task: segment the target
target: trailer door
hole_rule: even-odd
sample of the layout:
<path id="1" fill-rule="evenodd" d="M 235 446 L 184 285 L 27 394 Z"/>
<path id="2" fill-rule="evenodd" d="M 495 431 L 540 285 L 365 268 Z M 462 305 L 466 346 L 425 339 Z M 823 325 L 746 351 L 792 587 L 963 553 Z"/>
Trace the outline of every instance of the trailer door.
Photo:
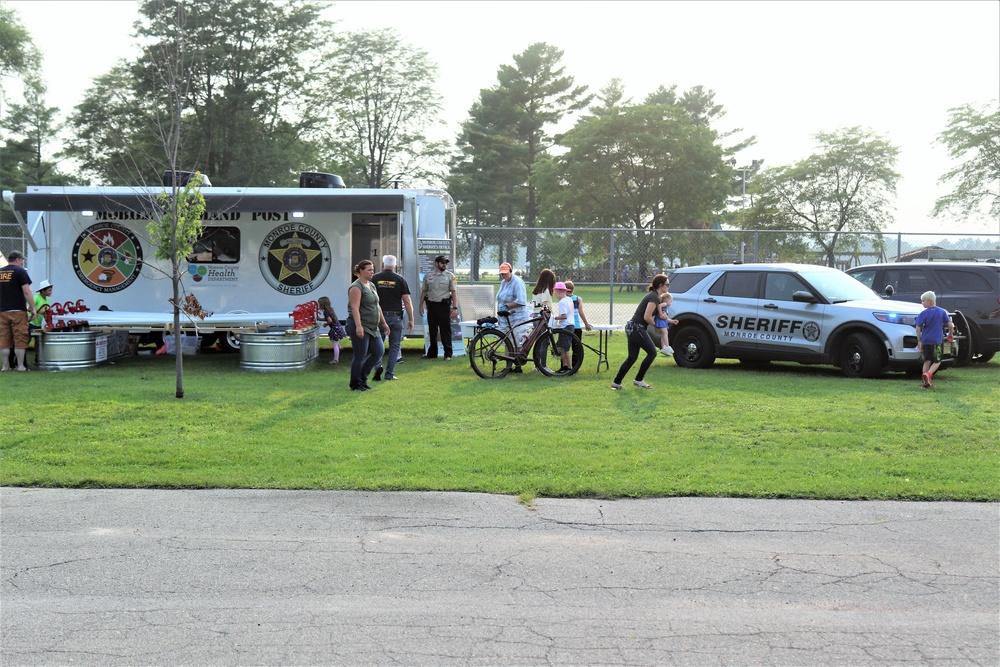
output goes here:
<path id="1" fill-rule="evenodd" d="M 363 259 L 369 259 L 375 264 L 376 271 L 381 270 L 381 257 L 386 254 L 392 254 L 399 257 L 399 231 L 398 214 L 369 214 L 355 213 L 352 217 L 352 267 Z"/>

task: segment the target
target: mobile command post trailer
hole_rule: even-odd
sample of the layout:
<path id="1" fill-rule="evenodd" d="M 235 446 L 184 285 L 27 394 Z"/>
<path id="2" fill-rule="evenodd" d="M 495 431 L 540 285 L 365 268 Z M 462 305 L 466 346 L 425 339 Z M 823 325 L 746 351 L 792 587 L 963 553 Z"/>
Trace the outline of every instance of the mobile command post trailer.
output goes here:
<path id="1" fill-rule="evenodd" d="M 347 319 L 347 290 L 353 280 L 352 267 L 363 259 L 371 259 L 379 271 L 382 254 L 394 254 L 416 300 L 421 277 L 437 254 L 453 254 L 456 214 L 454 201 L 445 191 L 426 189 L 354 189 L 317 185 L 297 188 L 203 187 L 206 205 L 201 236 L 188 260 L 182 289 L 196 297 L 209 316 L 202 320 L 182 316 L 182 328 L 203 334 L 203 345 L 220 341 L 224 347 L 238 348 L 238 331 L 261 325 L 287 329 L 297 306 L 327 295 L 341 320 Z M 63 319 L 86 320 L 93 326 L 125 328 L 138 333 L 158 332 L 172 327 L 172 292 L 168 261 L 156 260 L 146 230 L 160 187 L 99 187 L 29 186 L 24 193 L 3 192 L 28 240 L 27 267 L 36 285 L 46 278 L 54 284 L 54 302 L 82 300 L 90 311 Z M 316 183 L 315 177 L 328 175 L 302 174 L 301 184 Z M 423 324 L 418 319 L 412 335 L 423 335 Z"/>

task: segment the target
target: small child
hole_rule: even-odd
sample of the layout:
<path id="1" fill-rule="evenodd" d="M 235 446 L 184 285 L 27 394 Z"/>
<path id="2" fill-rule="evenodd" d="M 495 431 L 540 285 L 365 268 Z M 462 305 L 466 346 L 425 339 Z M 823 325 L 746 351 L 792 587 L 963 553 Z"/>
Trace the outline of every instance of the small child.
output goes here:
<path id="1" fill-rule="evenodd" d="M 661 354 L 667 355 L 671 355 L 675 352 L 669 344 L 669 337 L 668 330 L 670 325 L 678 325 L 678 320 L 669 318 L 668 311 L 672 302 L 672 295 L 668 292 L 664 292 L 661 296 L 654 317 L 654 323 L 660 335 L 662 345 L 660 350 Z"/>
<path id="2" fill-rule="evenodd" d="M 334 357 L 330 364 L 339 364 L 340 349 L 339 340 L 346 337 L 346 333 L 333 308 L 330 299 L 326 296 L 318 298 L 318 305 L 320 309 L 319 317 L 330 329 L 329 334 L 333 349 Z"/>
<path id="3" fill-rule="evenodd" d="M 921 302 L 925 309 L 916 317 L 917 350 L 923 354 L 922 388 L 931 388 L 933 375 L 939 367 L 942 359 L 942 350 L 945 324 L 949 328 L 948 342 L 954 342 L 954 326 L 946 310 L 936 306 L 936 294 L 932 291 L 927 291 L 921 295 Z"/>
<path id="4" fill-rule="evenodd" d="M 558 302 L 550 317 L 549 327 L 559 333 L 556 345 L 560 352 L 562 371 L 572 368 L 571 348 L 572 342 L 572 333 L 575 327 L 574 322 L 574 312 L 573 301 L 567 294 L 567 286 L 562 282 L 556 282 L 553 291 L 553 296 Z"/>

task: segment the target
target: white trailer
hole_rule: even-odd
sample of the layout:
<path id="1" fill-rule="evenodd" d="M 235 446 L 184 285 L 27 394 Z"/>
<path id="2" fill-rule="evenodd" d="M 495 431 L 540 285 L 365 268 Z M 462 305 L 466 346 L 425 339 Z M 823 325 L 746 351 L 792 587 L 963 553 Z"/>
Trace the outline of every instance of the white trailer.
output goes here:
<path id="1" fill-rule="evenodd" d="M 207 207 L 203 219 L 203 233 L 187 263 L 183 286 L 211 315 L 203 320 L 185 318 L 183 328 L 193 330 L 232 347 L 238 346 L 238 331 L 264 323 L 273 326 L 290 325 L 295 307 L 328 296 L 341 320 L 347 318 L 347 290 L 353 279 L 352 267 L 363 259 L 371 259 L 380 271 L 381 255 L 395 254 L 416 301 L 422 276 L 435 254 L 453 254 L 456 216 L 454 200 L 444 191 L 428 189 L 353 189 L 314 185 L 301 188 L 203 187 Z M 172 320 L 170 263 L 156 259 L 146 231 L 160 187 L 97 187 L 29 186 L 24 193 L 2 192 L 28 239 L 27 268 L 36 285 L 46 278 L 54 284 L 53 302 L 82 301 L 90 311 L 72 319 L 144 332 L 163 330 Z M 413 335 L 423 335 L 423 323 L 417 320 Z M 302 183 L 318 182 L 303 175 Z"/>

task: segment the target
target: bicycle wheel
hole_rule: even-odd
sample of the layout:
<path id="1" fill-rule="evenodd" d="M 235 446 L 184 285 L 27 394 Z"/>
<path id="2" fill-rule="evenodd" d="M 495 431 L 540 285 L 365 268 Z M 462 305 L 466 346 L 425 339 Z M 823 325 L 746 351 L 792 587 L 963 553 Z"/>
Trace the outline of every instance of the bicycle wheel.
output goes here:
<path id="1" fill-rule="evenodd" d="M 558 338 L 557 333 L 570 337 L 571 351 L 580 341 L 573 333 L 567 332 L 554 332 L 550 330 L 544 332 L 534 344 L 534 362 L 537 368 L 546 376 L 563 377 L 575 374 L 583 363 L 583 353 L 578 356 L 571 353 L 571 366 L 567 368 L 562 366 L 562 354 L 556 345 Z"/>
<path id="2" fill-rule="evenodd" d="M 468 352 L 471 368 L 483 379 L 499 379 L 505 377 L 510 371 L 512 364 L 509 358 L 513 356 L 512 345 L 508 337 L 493 329 L 483 329 L 470 341 Z M 499 358 L 502 356 L 509 357 L 507 359 Z"/>

